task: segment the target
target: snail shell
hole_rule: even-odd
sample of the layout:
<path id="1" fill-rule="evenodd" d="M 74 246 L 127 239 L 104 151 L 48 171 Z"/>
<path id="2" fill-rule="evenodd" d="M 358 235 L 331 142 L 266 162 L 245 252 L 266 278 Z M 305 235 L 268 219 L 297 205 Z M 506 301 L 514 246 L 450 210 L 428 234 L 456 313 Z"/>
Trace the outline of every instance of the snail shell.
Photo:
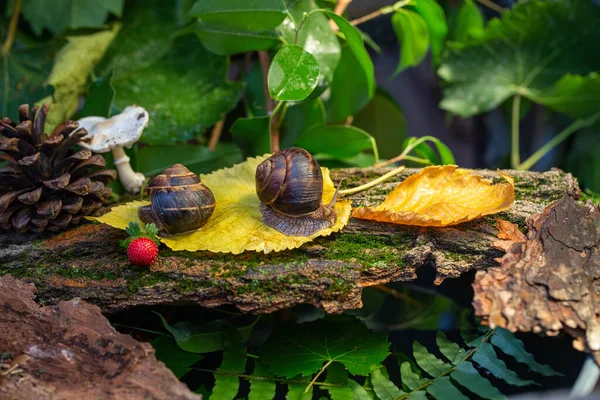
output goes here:
<path id="1" fill-rule="evenodd" d="M 263 222 L 269 226 L 288 236 L 309 236 L 334 224 L 337 216 L 334 210 L 335 199 L 328 205 L 322 204 L 323 186 L 323 179 L 321 170 L 318 163 L 309 152 L 301 148 L 294 147 L 278 151 L 259 165 L 256 171 L 256 191 L 261 202 L 260 207 Z"/>
<path id="2" fill-rule="evenodd" d="M 147 187 L 147 192 L 150 196 L 151 204 L 139 208 L 138 213 L 140 220 L 146 223 L 155 223 L 161 235 L 166 236 L 192 231 L 202 227 L 209 219 L 215 209 L 215 200 L 211 190 L 201 183 L 199 177 L 180 164 L 175 164 L 153 179 Z"/>

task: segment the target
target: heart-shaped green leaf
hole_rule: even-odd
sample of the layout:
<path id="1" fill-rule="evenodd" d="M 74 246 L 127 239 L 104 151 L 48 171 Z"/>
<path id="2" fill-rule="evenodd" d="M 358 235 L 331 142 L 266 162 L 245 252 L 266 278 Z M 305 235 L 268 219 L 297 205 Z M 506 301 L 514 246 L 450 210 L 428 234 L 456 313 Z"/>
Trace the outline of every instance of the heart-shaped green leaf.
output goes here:
<path id="1" fill-rule="evenodd" d="M 270 94 L 273 99 L 283 101 L 300 101 L 307 97 L 314 89 L 318 81 L 319 73 L 320 69 L 317 60 L 309 53 L 303 50 L 300 46 L 295 45 L 292 45 L 281 48 L 273 59 L 268 72 L 268 85 Z"/>

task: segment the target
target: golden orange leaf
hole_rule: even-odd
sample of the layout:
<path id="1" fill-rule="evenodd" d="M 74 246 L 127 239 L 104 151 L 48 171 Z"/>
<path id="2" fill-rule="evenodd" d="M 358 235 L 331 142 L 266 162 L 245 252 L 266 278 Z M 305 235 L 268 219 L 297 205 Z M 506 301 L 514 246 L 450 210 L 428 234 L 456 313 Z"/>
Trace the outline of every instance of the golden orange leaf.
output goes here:
<path id="1" fill-rule="evenodd" d="M 350 201 L 336 201 L 335 208 L 338 216 L 335 224 L 330 228 L 324 229 L 308 237 L 295 237 L 287 236 L 263 224 L 259 206 L 259 202 L 255 189 L 255 173 L 257 165 L 269 156 L 250 158 L 246 161 L 231 168 L 222 169 L 207 175 L 201 175 L 201 181 L 213 191 L 216 202 L 215 211 L 205 226 L 195 232 L 159 239 L 173 250 L 182 250 L 195 251 L 202 250 L 238 254 L 248 250 L 266 253 L 296 248 L 320 236 L 327 236 L 342 229 L 348 222 L 351 212 Z M 150 202 L 134 201 L 115 207 L 107 214 L 93 219 L 124 230 L 129 222 L 140 222 L 137 215 L 138 208 Z M 324 183 L 323 201 L 326 205 L 332 200 L 335 190 L 328 169 L 322 167 Z"/>
<path id="2" fill-rule="evenodd" d="M 461 169 L 451 165 L 428 167 L 402 181 L 379 206 L 358 208 L 354 210 L 352 217 L 408 225 L 444 227 L 469 221 L 482 216 L 496 213 L 508 209 L 514 201 L 514 182 L 511 177 L 499 171 L 500 176 L 507 181 L 495 185 L 478 175 L 472 174 L 470 170 Z"/>

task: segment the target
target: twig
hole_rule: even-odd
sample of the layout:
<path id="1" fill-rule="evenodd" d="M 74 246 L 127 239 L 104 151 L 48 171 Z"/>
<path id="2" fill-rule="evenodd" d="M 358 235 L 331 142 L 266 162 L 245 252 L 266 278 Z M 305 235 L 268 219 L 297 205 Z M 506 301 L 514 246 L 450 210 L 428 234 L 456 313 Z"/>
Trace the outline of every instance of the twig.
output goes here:
<path id="1" fill-rule="evenodd" d="M 334 12 L 336 14 L 340 16 L 342 16 L 348 6 L 352 1 L 353 0 L 338 0 L 335 7 Z M 335 30 L 337 29 L 337 25 L 331 20 L 329 22 L 331 29 Z"/>
<path id="2" fill-rule="evenodd" d="M 306 380 L 293 379 L 289 379 L 270 377 L 265 377 L 243 374 L 232 372 L 219 371 L 207 369 L 194 368 L 194 370 L 203 372 L 207 372 L 219 375 L 228 376 L 233 376 L 245 379 L 251 380 L 266 381 L 270 381 L 288 383 L 311 383 Z M 340 387 L 342 384 L 336 384 L 324 382 L 314 382 L 314 386 Z"/>
<path id="3" fill-rule="evenodd" d="M 213 151 L 215 151 L 217 145 L 222 132 L 225 121 L 225 114 L 223 114 L 221 120 L 220 120 L 214 125 L 212 131 L 211 129 L 211 133 L 208 145 L 208 150 Z"/>
<path id="4" fill-rule="evenodd" d="M 306 394 L 309 392 L 310 388 L 314 385 L 317 380 L 321 375 L 334 360 L 329 360 L 318 372 L 310 382 L 305 389 L 303 393 Z"/>
<path id="5" fill-rule="evenodd" d="M 401 0 L 390 6 L 386 6 L 381 8 L 362 17 L 350 21 L 350 25 L 351 24 L 355 26 L 375 18 L 387 14 L 392 13 L 409 4 L 413 0 Z"/>
<path id="6" fill-rule="evenodd" d="M 2 47 L 2 53 L 4 57 L 8 56 L 12 47 L 15 37 L 16 29 L 20 12 L 21 4 L 22 0 L 16 0 L 14 4 L 12 17 L 11 18 L 6 38 L 4 43 Z"/>
<path id="7" fill-rule="evenodd" d="M 339 193 L 341 195 L 346 195 L 356 193 L 370 188 L 375 186 L 380 183 L 400 173 L 405 169 L 405 166 L 403 165 L 385 174 L 378 178 L 363 185 L 356 187 L 348 189 L 340 190 Z"/>
<path id="8" fill-rule="evenodd" d="M 490 0 L 477 0 L 479 3 L 499 13 L 502 13 L 507 10 L 506 9 Z"/>
<path id="9" fill-rule="evenodd" d="M 390 295 L 399 300 L 405 301 L 420 306 L 425 305 L 421 302 L 403 293 L 396 290 L 383 285 L 377 285 L 372 287 L 382 292 Z"/>
<path id="10" fill-rule="evenodd" d="M 520 164 L 520 147 L 519 142 L 520 136 L 519 132 L 520 122 L 520 107 L 521 97 L 518 93 L 517 95 L 515 95 L 513 100 L 511 132 L 512 132 L 511 143 L 511 163 L 513 168 L 516 169 Z"/>

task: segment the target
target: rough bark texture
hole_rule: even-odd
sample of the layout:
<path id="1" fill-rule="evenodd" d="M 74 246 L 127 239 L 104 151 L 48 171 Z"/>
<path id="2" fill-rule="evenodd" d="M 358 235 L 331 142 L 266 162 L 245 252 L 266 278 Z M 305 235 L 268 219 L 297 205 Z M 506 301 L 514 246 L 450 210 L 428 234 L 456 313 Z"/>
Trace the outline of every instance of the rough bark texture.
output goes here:
<path id="1" fill-rule="evenodd" d="M 502 252 L 492 247 L 497 231 L 494 215 L 449 228 L 423 228 L 354 220 L 340 233 L 313 241 L 299 249 L 272 254 L 246 253 L 237 256 L 204 252 L 174 252 L 164 249 L 150 269 L 135 267 L 128 263 L 125 251 L 118 247 L 118 241 L 126 237 L 125 232 L 102 225 L 89 224 L 55 236 L 33 236 L 0 234 L 0 275 L 8 273 L 36 283 L 39 298 L 50 303 L 78 296 L 98 305 L 105 311 L 115 311 L 138 305 L 162 304 L 189 301 L 210 307 L 231 304 L 246 312 L 269 312 L 307 302 L 332 313 L 360 307 L 362 287 L 394 281 L 408 281 L 414 279 L 416 269 L 426 264 L 432 265 L 437 271 L 436 283 L 472 269 L 483 269 L 494 265 L 494 258 L 502 256 Z M 576 180 L 569 174 L 555 170 L 544 173 L 507 171 L 515 180 L 516 202 L 509 211 L 497 215 L 523 227 L 526 218 L 567 193 L 576 198 L 580 195 Z M 374 205 L 380 203 L 399 181 L 418 170 L 413 169 L 371 190 L 351 196 L 354 206 Z M 332 171 L 333 181 L 345 179 L 349 187 L 367 182 L 390 169 L 345 169 Z M 499 177 L 495 171 L 475 171 L 494 180 Z"/>
<path id="2" fill-rule="evenodd" d="M 474 303 L 476 314 L 492 327 L 498 326 L 514 331 L 524 331 L 543 332 L 549 335 L 556 335 L 564 329 L 575 338 L 574 347 L 579 350 L 593 353 L 597 361 L 600 362 L 600 318 L 597 313 L 600 302 L 600 209 L 590 204 L 582 205 L 566 196 L 542 213 L 532 215 L 528 220 L 529 231 L 526 240 L 514 243 L 501 260 L 501 265 L 477 273 L 474 285 Z"/>
<path id="3" fill-rule="evenodd" d="M 34 300 L 34 286 L 6 275 L 0 279 L 0 398 L 5 400 L 56 399 L 66 400 L 95 399 L 159 399 L 200 400 L 201 396 L 193 394 L 164 364 L 156 360 L 152 346 L 148 343 L 141 343 L 127 335 L 117 333 L 107 320 L 102 315 L 98 307 L 77 299 L 61 302 L 54 306 L 40 307 Z"/>

